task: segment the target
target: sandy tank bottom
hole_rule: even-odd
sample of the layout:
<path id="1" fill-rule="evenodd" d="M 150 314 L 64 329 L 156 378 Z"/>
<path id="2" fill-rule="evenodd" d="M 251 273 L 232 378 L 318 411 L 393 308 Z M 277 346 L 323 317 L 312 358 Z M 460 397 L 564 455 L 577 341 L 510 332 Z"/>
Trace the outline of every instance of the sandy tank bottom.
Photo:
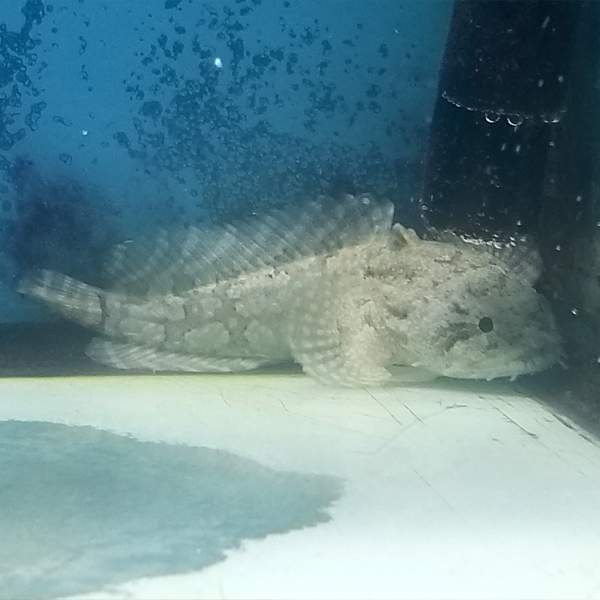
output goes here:
<path id="1" fill-rule="evenodd" d="M 348 390 L 324 387 L 300 374 L 105 376 L 0 379 L 0 465 L 6 485 L 1 488 L 0 598 L 432 598 L 600 598 L 597 557 L 600 553 L 600 449 L 595 439 L 549 408 L 505 385 L 442 381 L 410 387 Z"/>

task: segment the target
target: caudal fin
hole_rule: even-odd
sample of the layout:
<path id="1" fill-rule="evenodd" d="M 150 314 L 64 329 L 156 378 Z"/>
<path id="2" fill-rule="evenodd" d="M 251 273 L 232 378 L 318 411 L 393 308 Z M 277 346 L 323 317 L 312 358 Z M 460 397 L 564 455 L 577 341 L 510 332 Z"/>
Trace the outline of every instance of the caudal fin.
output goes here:
<path id="1" fill-rule="evenodd" d="M 38 270 L 29 274 L 21 280 L 18 286 L 18 292 L 41 301 L 57 312 L 70 319 L 87 326 L 99 326 L 102 322 L 102 303 L 101 298 L 103 292 L 99 289 L 62 274 L 48 270 Z"/>

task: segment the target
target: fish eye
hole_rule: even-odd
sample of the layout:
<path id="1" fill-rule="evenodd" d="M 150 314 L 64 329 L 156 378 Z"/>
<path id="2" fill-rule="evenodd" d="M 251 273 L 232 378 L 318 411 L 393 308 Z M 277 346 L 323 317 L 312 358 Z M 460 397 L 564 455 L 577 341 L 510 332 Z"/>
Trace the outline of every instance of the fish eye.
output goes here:
<path id="1" fill-rule="evenodd" d="M 487 333 L 491 332 L 494 328 L 494 324 L 491 318 L 487 317 L 484 317 L 480 319 L 478 324 L 479 328 L 482 332 Z"/>

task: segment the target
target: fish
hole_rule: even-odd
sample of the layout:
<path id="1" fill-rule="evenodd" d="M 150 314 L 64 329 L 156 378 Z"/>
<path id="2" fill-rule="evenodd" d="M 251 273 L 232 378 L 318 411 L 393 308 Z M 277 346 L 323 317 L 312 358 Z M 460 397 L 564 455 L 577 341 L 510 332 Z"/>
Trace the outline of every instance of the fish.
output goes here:
<path id="1" fill-rule="evenodd" d="M 394 221 L 394 203 L 368 194 L 347 195 L 341 201 L 323 196 L 299 206 L 277 209 L 217 225 L 164 228 L 150 238 L 119 243 L 108 254 L 105 269 L 106 286 L 91 285 L 57 272 L 43 269 L 31 272 L 21 280 L 17 291 L 40 301 L 64 317 L 98 332 L 85 352 L 92 360 L 119 369 L 183 372 L 239 372 L 297 362 L 305 373 L 327 385 L 356 386 L 400 385 L 443 377 L 470 379 L 512 378 L 548 369 L 562 359 L 561 340 L 550 305 L 535 287 L 541 268 L 540 256 L 531 244 L 504 247 L 447 233 L 426 236 Z"/>

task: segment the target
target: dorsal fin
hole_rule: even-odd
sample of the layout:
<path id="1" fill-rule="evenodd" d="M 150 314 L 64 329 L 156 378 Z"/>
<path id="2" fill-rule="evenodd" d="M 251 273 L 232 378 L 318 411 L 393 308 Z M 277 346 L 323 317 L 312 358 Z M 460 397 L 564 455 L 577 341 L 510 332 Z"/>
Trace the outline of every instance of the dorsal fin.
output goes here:
<path id="1" fill-rule="evenodd" d="M 358 244 L 371 238 L 389 232 L 393 217 L 393 204 L 385 200 L 377 200 L 367 195 L 356 196 L 346 195 L 341 202 L 326 197 L 298 206 L 289 207 L 243 218 L 232 223 L 206 227 L 193 227 L 159 231 L 153 239 L 122 243 L 114 247 L 108 258 L 105 270 L 109 285 L 136 294 L 149 292 L 156 293 L 179 292 L 216 281 L 230 278 L 265 267 L 276 267 L 303 257 L 326 254 L 346 246 Z"/>

